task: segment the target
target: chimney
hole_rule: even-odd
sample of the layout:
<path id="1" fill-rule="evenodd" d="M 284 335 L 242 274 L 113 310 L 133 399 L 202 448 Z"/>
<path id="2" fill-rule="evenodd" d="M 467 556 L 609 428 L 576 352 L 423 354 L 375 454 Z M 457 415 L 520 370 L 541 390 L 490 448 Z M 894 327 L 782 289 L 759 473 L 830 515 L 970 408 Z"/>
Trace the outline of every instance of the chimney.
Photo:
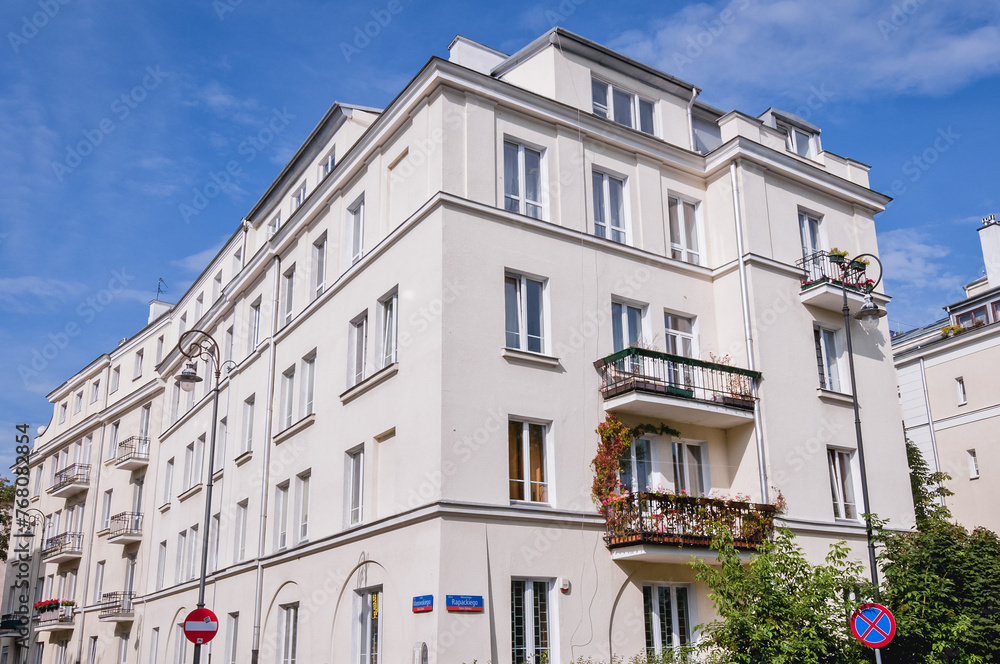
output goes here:
<path id="1" fill-rule="evenodd" d="M 983 225 L 978 229 L 989 288 L 1000 286 L 1000 223 L 993 214 L 983 219 Z"/>
<path id="2" fill-rule="evenodd" d="M 169 311 L 170 311 L 173 305 L 169 303 L 155 299 L 150 302 L 150 310 L 147 324 L 151 323 L 158 318 Z"/>
<path id="3" fill-rule="evenodd" d="M 449 45 L 449 61 L 484 74 L 488 76 L 493 68 L 505 60 L 508 56 L 504 53 L 458 34 Z"/>

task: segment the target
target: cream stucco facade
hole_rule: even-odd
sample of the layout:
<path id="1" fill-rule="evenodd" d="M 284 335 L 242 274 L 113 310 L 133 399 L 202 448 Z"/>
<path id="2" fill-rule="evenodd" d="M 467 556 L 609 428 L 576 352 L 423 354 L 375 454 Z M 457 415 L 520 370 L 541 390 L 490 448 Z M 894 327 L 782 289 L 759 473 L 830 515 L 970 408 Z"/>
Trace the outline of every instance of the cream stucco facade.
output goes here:
<path id="1" fill-rule="evenodd" d="M 31 503 L 48 517 L 35 595 L 75 599 L 76 607 L 36 622 L 30 662 L 178 663 L 192 658 L 178 626 L 196 603 L 207 483 L 213 481 L 206 604 L 219 616 L 220 634 L 211 645 L 212 662 L 411 662 L 415 644 L 426 644 L 430 662 L 567 661 L 630 655 L 698 638 L 692 627 L 712 617 L 706 588 L 694 582 L 687 560 L 712 555 L 705 546 L 605 542 L 606 525 L 590 496 L 597 425 L 611 412 L 629 424 L 667 424 L 681 435 L 650 435 L 630 471 L 653 487 L 773 502 L 779 489 L 789 505 L 780 519 L 818 560 L 833 540 L 846 539 L 863 561 L 865 544 L 839 290 L 821 281 L 803 286 L 803 253 L 839 247 L 854 253 L 877 251 L 873 218 L 889 200 L 868 186 L 867 166 L 822 149 L 818 127 L 772 108 L 759 118 L 702 105 L 695 87 L 556 28 L 511 57 L 458 37 L 450 61 L 432 58 L 385 111 L 336 103 L 189 291 L 175 305 L 153 302 L 149 324 L 51 392 L 54 418 L 34 444 Z M 853 331 L 873 511 L 900 529 L 913 523 L 886 324 L 871 334 Z M 175 347 L 182 332 L 195 328 L 212 334 L 224 359 L 217 422 L 212 422 L 211 370 L 199 363 L 200 384 L 189 398 L 174 382 L 186 360 Z M 482 612 L 448 611 L 447 595 L 483 597 Z M 729 388 L 732 372 L 712 361 L 726 355 L 744 372 L 739 395 Z M 433 595 L 433 611 L 414 613 L 414 597 Z M 671 611 L 671 620 L 643 627 L 649 611 Z M 636 384 L 640 360 L 661 373 Z M 652 351 L 602 362 L 629 345 Z M 213 424 L 219 428 L 215 459 L 208 458 Z"/>

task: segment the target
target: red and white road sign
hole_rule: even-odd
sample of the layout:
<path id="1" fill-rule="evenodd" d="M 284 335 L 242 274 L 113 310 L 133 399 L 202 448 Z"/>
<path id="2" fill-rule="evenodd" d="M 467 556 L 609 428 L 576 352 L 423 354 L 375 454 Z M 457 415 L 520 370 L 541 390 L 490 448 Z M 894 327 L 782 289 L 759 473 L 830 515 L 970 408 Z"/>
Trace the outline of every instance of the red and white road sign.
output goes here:
<path id="1" fill-rule="evenodd" d="M 196 644 L 203 644 L 212 640 L 218 632 L 219 625 L 217 616 L 210 610 L 203 608 L 193 610 L 186 618 L 184 625 L 184 633 L 188 640 Z"/>

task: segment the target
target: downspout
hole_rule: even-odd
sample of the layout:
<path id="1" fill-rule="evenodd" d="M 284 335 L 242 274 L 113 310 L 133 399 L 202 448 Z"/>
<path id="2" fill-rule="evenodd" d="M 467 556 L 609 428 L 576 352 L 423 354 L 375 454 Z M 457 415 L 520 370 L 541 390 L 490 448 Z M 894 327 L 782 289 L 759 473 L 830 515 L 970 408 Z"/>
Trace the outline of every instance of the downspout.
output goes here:
<path id="1" fill-rule="evenodd" d="M 693 125 L 693 115 L 692 111 L 693 105 L 699 93 L 697 88 L 692 88 L 692 96 L 686 107 L 688 128 L 689 132 L 690 149 L 696 152 Z"/>
<path id="2" fill-rule="evenodd" d="M 743 229 L 738 180 L 738 160 L 733 160 L 730 165 L 738 257 L 738 269 L 740 281 L 743 319 L 749 370 L 756 371 L 753 339 L 749 303 L 749 298 L 744 247 Z M 769 502 L 768 482 L 758 388 L 758 380 L 752 381 L 754 404 L 754 427 L 758 460 L 761 495 L 763 504 Z"/>
<path id="3" fill-rule="evenodd" d="M 268 343 L 269 349 L 267 389 L 264 431 L 264 447 L 262 460 L 263 466 L 260 491 L 261 503 L 256 572 L 254 618 L 251 660 L 251 664 L 258 664 L 259 656 L 262 598 L 263 568 L 262 563 L 266 539 L 265 533 L 267 517 L 269 470 L 275 365 L 275 346 L 274 339 L 277 328 L 278 294 L 280 267 L 280 257 L 275 256 L 273 261 L 274 273 L 271 320 L 272 328 Z"/>
<path id="4" fill-rule="evenodd" d="M 928 422 L 928 426 L 932 449 L 934 457 L 935 471 L 940 471 L 941 469 L 939 457 L 929 399 L 925 370 L 925 360 L 922 356 L 919 361 L 921 384 L 924 401 Z M 939 500 L 942 505 L 946 505 L 946 496 L 940 496 Z"/>
<path id="5" fill-rule="evenodd" d="M 247 257 L 246 254 L 246 248 L 248 233 L 250 225 L 247 219 L 243 218 L 241 221 L 241 226 L 243 233 L 240 257 L 241 262 L 240 271 L 246 264 Z"/>
<path id="6" fill-rule="evenodd" d="M 80 607 L 86 606 L 89 590 L 89 573 L 95 537 L 91 535 L 86 556 L 77 572 L 79 581 L 80 570 L 83 570 L 83 592 Z M 98 499 L 100 495 L 100 474 L 99 470 L 103 465 L 103 460 L 98 454 L 98 463 L 92 465 L 96 470 L 94 482 L 94 488 L 95 504 L 91 510 L 90 526 L 88 532 L 92 534 L 96 532 L 95 525 L 98 508 Z M 77 662 L 83 661 L 83 650 L 85 627 L 87 612 L 81 611 L 81 623 L 78 631 L 79 635 L 77 655 Z M 101 437 L 98 450 L 103 450 L 107 425 L 105 421 L 101 427 Z M 103 408 L 107 410 L 107 392 L 105 392 Z M 93 442 L 91 448 L 91 457 L 93 457 Z M 106 384 L 105 390 L 109 389 Z"/>

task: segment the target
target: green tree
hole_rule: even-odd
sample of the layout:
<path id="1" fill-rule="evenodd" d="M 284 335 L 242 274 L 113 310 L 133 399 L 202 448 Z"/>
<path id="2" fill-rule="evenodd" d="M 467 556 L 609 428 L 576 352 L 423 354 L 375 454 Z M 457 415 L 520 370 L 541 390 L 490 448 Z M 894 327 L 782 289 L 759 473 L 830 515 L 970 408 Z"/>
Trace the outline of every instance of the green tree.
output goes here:
<path id="1" fill-rule="evenodd" d="M 953 492 L 946 488 L 943 483 L 951 479 L 950 475 L 944 472 L 931 472 L 918 447 L 910 440 L 906 439 L 906 452 L 910 475 L 911 489 L 918 528 L 925 522 L 931 519 L 940 520 L 950 518 L 950 512 L 940 499 L 953 495 Z"/>
<path id="2" fill-rule="evenodd" d="M 15 494 L 15 485 L 6 478 L 0 476 L 0 561 L 6 562 L 7 558 L 11 532 Z"/>
<path id="3" fill-rule="evenodd" d="M 773 541 L 766 542 L 748 561 L 741 559 L 727 531 L 719 528 L 712 546 L 718 553 L 716 566 L 700 561 L 692 562 L 697 578 L 710 588 L 709 596 L 720 618 L 704 628 L 703 648 L 709 652 L 712 660 L 729 664 L 852 664 L 867 660 L 865 649 L 850 634 L 846 622 L 855 605 L 848 596 L 863 587 L 864 567 L 860 562 L 849 560 L 847 545 L 843 541 L 831 545 L 825 564 L 815 565 L 808 561 L 789 530 L 780 528 Z"/>

